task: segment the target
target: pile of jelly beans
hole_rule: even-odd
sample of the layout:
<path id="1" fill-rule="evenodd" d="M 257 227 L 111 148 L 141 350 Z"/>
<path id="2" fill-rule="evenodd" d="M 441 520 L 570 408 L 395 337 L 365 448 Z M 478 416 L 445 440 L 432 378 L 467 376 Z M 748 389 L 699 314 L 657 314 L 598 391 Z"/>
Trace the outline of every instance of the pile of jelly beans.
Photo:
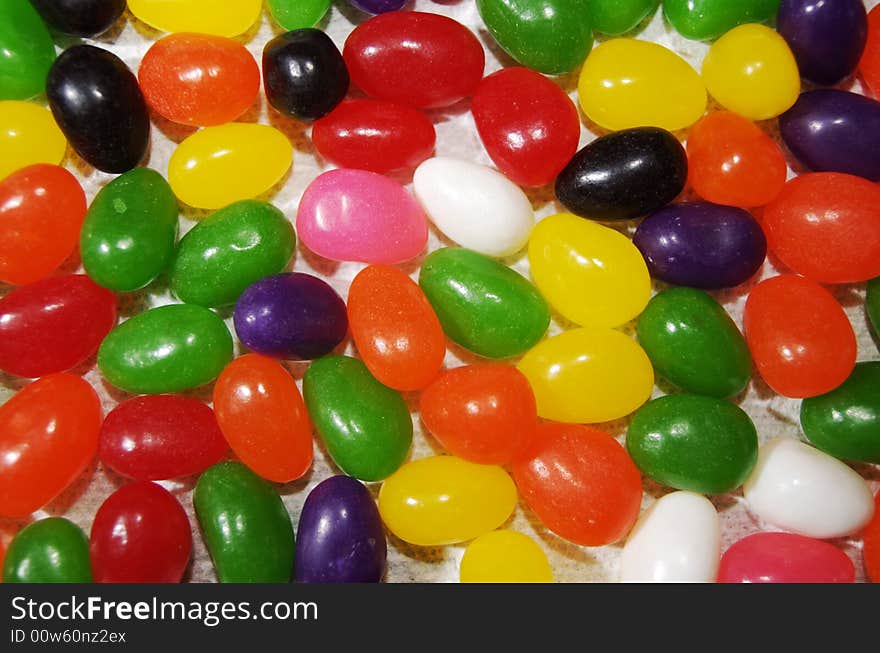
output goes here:
<path id="1" fill-rule="evenodd" d="M 875 352 L 858 352 L 855 330 L 838 298 L 847 291 L 880 329 L 880 70 L 880 11 L 855 0 L 588 0 L 475 0 L 471 8 L 482 35 L 440 13 L 426 0 L 409 9 L 402 0 L 347 0 L 356 23 L 339 43 L 324 32 L 331 0 L 267 0 L 274 33 L 258 63 L 246 47 L 262 20 L 262 0 L 0 0 L 0 350 L 0 369 L 19 390 L 0 407 L 0 520 L 3 582 L 181 582 L 191 565 L 194 532 L 203 539 L 220 582 L 379 582 L 386 574 L 387 548 L 467 546 L 459 564 L 461 582 L 551 582 L 555 573 L 537 540 L 508 527 L 519 504 L 551 545 L 558 539 L 589 548 L 621 543 L 618 576 L 622 581 L 853 582 L 857 569 L 841 543 L 862 553 L 866 577 L 880 582 L 880 514 L 871 484 L 880 462 L 880 363 Z M 762 432 L 740 405 L 748 389 L 800 401 L 800 438 Z M 88 536 L 64 515 L 64 492 L 87 480 L 97 458 L 119 487 L 96 509 Z M 467 114 L 493 166 L 433 153 L 445 112 Z M 682 37 L 707 43 L 700 72 L 670 49 L 638 37 L 658 11 Z M 299 170 L 290 167 L 305 140 L 325 164 L 288 214 L 271 202 Z M 151 45 L 134 70 L 105 47 L 127 20 Z M 731 500 L 745 505 L 762 531 L 741 539 L 723 532 L 718 507 Z M 163 170 L 147 168 L 155 129 L 179 136 Z M 328 281 L 338 263 L 359 264 L 343 298 Z M 339 473 L 309 484 L 316 446 Z M 415 421 L 429 434 L 434 455 L 412 458 Z M 107 172 L 105 183 L 89 204 L 79 179 Z M 299 514 L 291 515 L 281 495 L 310 487 Z M 742 331 L 724 306 L 744 298 Z M 534 206 L 553 193 L 555 211 L 537 218 Z M 486 46 L 506 65 L 486 76 Z M 293 270 L 296 250 L 320 275 Z M 268 124 L 258 123 L 261 91 L 268 105 Z M 152 308 L 150 298 L 168 291 L 174 301 Z M 182 504 L 191 497 L 197 526 Z"/>

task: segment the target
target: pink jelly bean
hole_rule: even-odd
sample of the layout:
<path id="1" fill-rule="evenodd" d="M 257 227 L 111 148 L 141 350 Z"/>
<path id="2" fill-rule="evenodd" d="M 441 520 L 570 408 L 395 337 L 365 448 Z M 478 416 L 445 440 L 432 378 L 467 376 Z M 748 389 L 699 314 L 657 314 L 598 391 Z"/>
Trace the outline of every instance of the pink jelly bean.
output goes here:
<path id="1" fill-rule="evenodd" d="M 721 560 L 718 579 L 722 583 L 853 583 L 855 578 L 854 566 L 847 555 L 832 544 L 792 533 L 757 533 L 737 542 L 726 551 Z"/>

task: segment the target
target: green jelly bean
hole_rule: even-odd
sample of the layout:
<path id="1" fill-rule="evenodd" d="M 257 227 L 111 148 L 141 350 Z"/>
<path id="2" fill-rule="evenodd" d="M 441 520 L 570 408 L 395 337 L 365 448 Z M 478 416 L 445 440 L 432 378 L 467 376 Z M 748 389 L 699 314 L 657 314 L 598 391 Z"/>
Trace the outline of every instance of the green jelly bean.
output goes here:
<path id="1" fill-rule="evenodd" d="M 170 186 L 158 172 L 145 168 L 136 168 L 113 180 L 97 194 L 87 214 L 81 231 L 80 246 L 83 265 L 90 278 L 100 285 L 117 292 L 131 292 L 142 288 L 150 283 L 167 268 L 173 254 L 178 225 L 178 204 Z"/>
<path id="2" fill-rule="evenodd" d="M 173 393 L 197 387 L 213 381 L 233 357 L 233 345 L 231 335 L 223 321 L 212 311 L 196 305 L 176 304 L 152 309 L 135 316 L 113 329 L 103 341 L 98 354 L 98 365 L 104 377 L 113 385 L 130 393 L 145 394 Z"/>
<path id="3" fill-rule="evenodd" d="M 663 10 L 666 18 L 676 31 L 687 38 L 697 40 L 712 40 L 741 24 L 766 22 L 776 16 L 781 0 L 663 0 Z"/>
<path id="4" fill-rule="evenodd" d="M 181 239 L 176 255 L 172 261 L 170 273 L 172 291 L 183 302 L 211 307 L 223 306 L 234 303 L 245 289 L 257 280 L 281 272 L 292 258 L 296 240 L 292 225 L 280 210 L 268 203 L 254 200 L 244 200 L 232 204 L 216 212 L 199 223 Z"/>
<path id="5" fill-rule="evenodd" d="M 2 578 L 4 583 L 92 583 L 88 538 L 80 528 L 65 518 L 52 517 L 40 520 L 25 527 L 17 534 L 10 544 L 3 563 Z"/>
<path id="6" fill-rule="evenodd" d="M 868 282 L 867 286 L 866 301 L 866 309 L 872 326 L 876 335 L 880 338 L 880 278 L 876 278 Z"/>
<path id="7" fill-rule="evenodd" d="M 293 568 L 295 541 L 291 519 L 280 497 L 271 485 L 239 462 L 222 462 L 208 469 L 200 476 L 194 491 L 193 500 L 197 517 L 220 583 L 289 583 Z"/>
<path id="8" fill-rule="evenodd" d="M 274 20 L 285 29 L 289 31 L 304 28 L 314 27 L 325 15 L 331 4 L 331 0 L 268 0 L 269 10 Z"/>
<path id="9" fill-rule="evenodd" d="M 593 28 L 596 32 L 611 36 L 621 35 L 631 31 L 649 16 L 653 15 L 659 5 L 660 0 L 587 0 Z"/>
<path id="10" fill-rule="evenodd" d="M 626 439 L 626 447 L 635 463 L 643 473 L 660 483 L 676 489 L 708 494 L 720 494 L 734 490 L 746 480 L 757 461 L 758 441 L 756 429 L 748 415 L 735 405 L 720 399 L 687 394 L 664 396 L 647 404 L 636 412 L 629 427 Z"/>
<path id="11" fill-rule="evenodd" d="M 490 358 L 498 359 L 519 355 L 531 349 L 544 335 L 549 325 L 550 313 L 547 304 L 535 287 L 520 274 L 492 259 L 470 250 L 457 248 L 443 248 L 432 253 L 425 260 L 420 272 L 419 283 L 436 312 L 444 331 L 453 341 L 475 353 Z"/>
<path id="12" fill-rule="evenodd" d="M 303 385 L 303 394 L 308 411 L 334 462 L 345 474 L 364 481 L 380 481 L 389 476 L 399 468 L 408 454 L 412 441 L 413 425 L 407 405 L 399 393 L 383 385 L 373 377 L 360 360 L 344 356 L 327 356 L 313 362 L 305 374 Z"/>
<path id="13" fill-rule="evenodd" d="M 593 42 L 592 26 L 589 11 L 583 0 L 543 0 L 536 5 L 535 0 L 477 0 L 477 8 L 486 26 L 499 45 L 512 57 L 522 65 L 547 74 L 557 74 L 570 72 L 582 64 L 591 50 Z"/>
<path id="14" fill-rule="evenodd" d="M 844 460 L 873 463 L 880 463 L 880 361 L 858 363 L 848 379 L 836 389 L 826 394 L 803 400 L 800 414 L 801 426 L 808 440 L 818 448 L 833 456 Z"/>
<path id="15" fill-rule="evenodd" d="M 38 13 L 27 0 L 0 0 L 0 100 L 27 100 L 44 92 L 48 72 L 55 59 L 55 47 L 49 32 Z"/>
<path id="16" fill-rule="evenodd" d="M 677 287 L 660 292 L 650 302 L 638 320 L 637 332 L 640 343 L 650 359 L 656 372 L 681 389 L 698 394 L 721 398 L 736 395 L 744 389 L 751 377 L 752 361 L 746 341 L 736 325 L 724 309 L 706 292 L 692 288 Z"/>

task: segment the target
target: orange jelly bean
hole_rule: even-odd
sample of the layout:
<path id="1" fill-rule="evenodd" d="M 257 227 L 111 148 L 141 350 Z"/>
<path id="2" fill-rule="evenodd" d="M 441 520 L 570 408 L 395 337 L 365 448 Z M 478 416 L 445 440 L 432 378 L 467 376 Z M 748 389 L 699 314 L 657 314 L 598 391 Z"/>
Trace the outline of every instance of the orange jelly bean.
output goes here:
<path id="1" fill-rule="evenodd" d="M 103 416 L 99 398 L 89 384 L 80 377 L 64 373 L 44 377 L 25 387 L 0 407 L 0 516 L 13 517 L 25 516 L 43 507 L 63 491 L 84 471 L 95 455 Z"/>
<path id="2" fill-rule="evenodd" d="M 880 5 L 876 5 L 868 14 L 868 32 L 867 41 L 858 68 L 863 80 L 875 98 L 880 94 Z"/>
<path id="3" fill-rule="evenodd" d="M 419 286 L 399 269 L 383 265 L 372 265 L 361 271 L 351 283 L 348 299 L 348 316 L 352 335 L 361 358 L 372 375 L 383 384 L 396 390 L 407 391 L 420 389 L 432 381 L 442 366 L 446 351 L 444 334 L 434 310 Z"/>
<path id="4" fill-rule="evenodd" d="M 532 440 L 537 427 L 537 413 L 535 397 L 527 378 L 514 366 L 486 364 L 460 367 L 445 372 L 423 391 L 420 400 L 420 415 L 426 426 L 448 451 L 458 457 L 479 464 L 506 465 Z"/>
<path id="5" fill-rule="evenodd" d="M 880 490 L 875 496 L 875 511 L 871 522 L 865 528 L 863 532 L 863 556 L 866 572 L 871 581 L 875 583 L 880 583 Z"/>
<path id="6" fill-rule="evenodd" d="M 225 368 L 216 382 L 213 395 L 214 409 L 219 426 L 231 448 L 241 461 L 259 476 L 274 482 L 285 483 L 301 477 L 310 469 L 313 458 L 312 426 L 302 397 L 293 378 L 281 364 L 274 360 L 258 354 L 247 354 L 236 359 Z"/>

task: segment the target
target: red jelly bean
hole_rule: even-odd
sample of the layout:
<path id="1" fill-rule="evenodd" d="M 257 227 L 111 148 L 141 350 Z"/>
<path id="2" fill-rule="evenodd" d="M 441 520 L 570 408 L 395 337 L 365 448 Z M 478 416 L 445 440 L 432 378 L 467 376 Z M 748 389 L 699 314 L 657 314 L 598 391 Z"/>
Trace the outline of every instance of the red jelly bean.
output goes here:
<path id="1" fill-rule="evenodd" d="M 626 535 L 638 517 L 642 494 L 641 478 L 638 470 L 622 446 L 611 436 L 595 428 L 572 424 L 544 423 L 538 426 L 535 439 L 514 462 L 513 475 L 521 495 L 543 524 L 565 539 L 584 546 L 600 546 L 616 542 Z"/>
<path id="2" fill-rule="evenodd" d="M 748 208 L 766 205 L 777 197 L 785 185 L 787 173 L 786 161 L 782 152 L 773 139 L 752 122 L 737 114 L 725 111 L 718 111 L 705 116 L 692 128 L 687 141 L 687 149 L 690 183 L 699 196 L 712 203 Z"/>
<path id="3" fill-rule="evenodd" d="M 865 528 L 863 532 L 863 556 L 866 572 L 871 581 L 876 583 L 880 583 L 880 490 L 875 496 L 875 511 L 871 522 Z"/>
<path id="4" fill-rule="evenodd" d="M 80 230 L 87 210 L 86 199 L 83 189 L 72 174 L 59 166 L 39 164 L 19 170 L 0 181 L 0 281 L 12 284 L 27 284 L 46 277 L 58 268 L 73 252 L 78 242 Z"/>
<path id="5" fill-rule="evenodd" d="M 378 15 L 362 23 L 353 30 L 345 42 L 343 56 L 353 82 L 368 95 L 381 99 L 405 103 L 421 108 L 434 108 L 448 106 L 472 94 L 482 77 L 485 63 L 484 51 L 478 39 L 463 25 L 443 15 L 411 11 L 399 11 Z"/>
<path id="6" fill-rule="evenodd" d="M 53 499 L 84 471 L 96 452 L 102 417 L 101 404 L 92 387 L 82 378 L 68 374 L 54 374 L 43 378 L 27 386 L 0 407 L 0 516 L 21 517 L 40 509 Z"/>
<path id="7" fill-rule="evenodd" d="M 790 533 L 758 533 L 740 540 L 729 548 L 721 558 L 718 576 L 719 583 L 854 583 L 855 571 L 853 563 L 843 551 L 829 543 Z"/>
<path id="8" fill-rule="evenodd" d="M 101 583 L 179 583 L 190 559 L 192 547 L 191 527 L 186 513 L 175 497 L 162 487 L 150 482 L 136 482 L 122 487 L 105 500 L 96 513 L 90 533 L 90 555 L 94 581 Z"/>
<path id="9" fill-rule="evenodd" d="M 373 265 L 362 270 L 351 283 L 348 299 L 348 317 L 354 341 L 362 360 L 374 377 L 385 385 L 398 390 L 417 390 L 431 382 L 441 369 L 446 351 L 444 333 L 434 310 L 419 286 L 400 270 L 385 265 Z"/>
<path id="10" fill-rule="evenodd" d="M 206 34 L 176 33 L 165 37 L 156 42 L 143 57 L 138 73 L 139 82 L 146 101 L 156 113 L 174 122 L 196 126 L 213 126 L 233 121 L 249 109 L 257 98 L 260 87 L 260 71 L 255 59 L 242 44 L 230 39 Z"/>
<path id="11" fill-rule="evenodd" d="M 228 447 L 211 408 L 196 399 L 169 395 L 153 395 L 132 398 L 120 404 L 106 416 L 100 435 L 99 454 L 102 462 L 119 474 L 138 480 L 160 480 L 176 478 L 200 473 L 225 457 Z"/>
<path id="12" fill-rule="evenodd" d="M 103 339 L 116 323 L 116 298 L 113 293 L 99 286 L 85 275 L 65 275 L 45 279 L 16 289 L 0 300 L 0 369 L 18 376 L 33 378 L 68 370 L 80 364 L 96 352 Z"/>
<path id="13" fill-rule="evenodd" d="M 852 327 L 843 309 L 830 292 L 811 280 L 793 275 L 784 275 L 762 281 L 750 293 L 744 310 L 744 332 L 758 371 L 772 389 L 783 396 L 801 398 L 816 396 L 834 390 L 849 376 L 855 365 L 857 345 Z"/>
<path id="14" fill-rule="evenodd" d="M 254 353 L 237 358 L 224 369 L 216 383 L 213 395 L 214 407 L 219 425 L 228 443 L 241 461 L 257 474 L 273 482 L 288 482 L 303 476 L 311 466 L 313 455 L 312 425 L 301 395 L 292 377 L 279 362 Z"/>
<path id="15" fill-rule="evenodd" d="M 512 366 L 487 364 L 461 367 L 447 371 L 424 390 L 420 399 L 420 412 L 422 420 L 430 431 L 450 453 L 469 461 L 482 464 L 508 465 L 534 438 L 537 427 L 537 416 L 535 398 L 528 380 L 519 370 Z"/>
<path id="16" fill-rule="evenodd" d="M 542 186 L 553 181 L 576 153 L 580 134 L 580 120 L 575 105 L 562 89 L 543 75 L 526 68 L 516 67 L 500 70 L 482 80 L 474 95 L 471 108 L 479 135 L 488 153 L 500 171 L 517 184 L 532 187 Z"/>
<path id="17" fill-rule="evenodd" d="M 405 168 L 413 168 L 432 155 L 436 136 L 434 126 L 423 113 L 407 105 L 380 100 L 358 99 L 344 102 L 326 116 L 315 122 L 312 129 L 312 141 L 321 156 L 339 167 L 361 169 L 383 174 Z"/>
<path id="18" fill-rule="evenodd" d="M 839 173 L 813 173 L 803 175 L 789 181 L 777 199 L 766 207 L 762 223 L 766 233 L 769 247 L 783 263 L 796 272 L 821 283 L 847 283 L 865 281 L 880 275 L 880 188 L 866 179 Z"/>
<path id="19" fill-rule="evenodd" d="M 868 32 L 867 41 L 859 65 L 859 71 L 865 84 L 876 98 L 880 93 L 880 5 L 873 8 L 868 14 Z"/>

